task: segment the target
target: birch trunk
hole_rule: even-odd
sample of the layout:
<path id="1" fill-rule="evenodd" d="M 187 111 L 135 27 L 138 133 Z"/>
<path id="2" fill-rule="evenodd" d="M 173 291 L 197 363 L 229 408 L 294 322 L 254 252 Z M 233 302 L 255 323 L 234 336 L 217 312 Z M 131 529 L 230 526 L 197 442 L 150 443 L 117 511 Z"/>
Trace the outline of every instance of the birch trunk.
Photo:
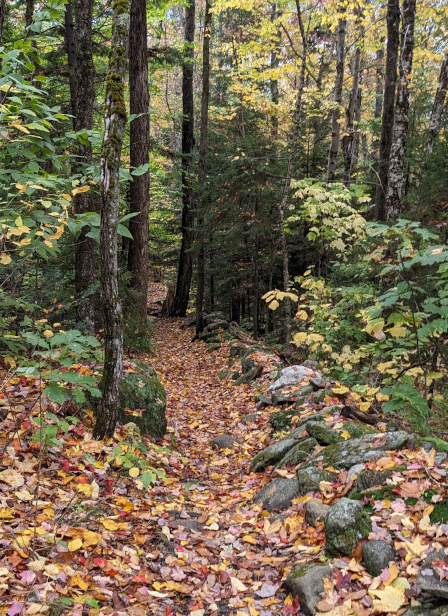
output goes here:
<path id="1" fill-rule="evenodd" d="M 93 109 L 95 101 L 95 70 L 92 49 L 92 24 L 93 0 L 75 0 L 75 22 L 76 76 L 76 113 L 75 131 L 92 130 L 93 124 Z M 75 244 L 75 288 L 77 297 L 80 298 L 78 306 L 78 316 L 80 320 L 86 323 L 89 330 L 93 332 L 95 319 L 94 297 L 91 290 L 96 278 L 95 265 L 95 242 L 93 238 L 86 237 L 91 228 L 84 226 Z M 95 211 L 91 191 L 75 195 L 74 202 L 75 213 L 80 215 Z M 86 168 L 92 164 L 93 157 L 91 141 L 78 144 L 77 159 L 79 165 L 84 173 Z"/>
<path id="2" fill-rule="evenodd" d="M 327 182 L 331 182 L 335 180 L 336 174 L 336 166 L 340 140 L 340 114 L 342 98 L 345 56 L 346 19 L 340 19 L 338 25 L 336 43 L 337 62 L 336 63 L 336 76 L 334 90 L 334 100 L 335 106 L 332 113 L 332 133 L 328 159 L 327 176 Z"/>
<path id="3" fill-rule="evenodd" d="M 129 77 L 130 113 L 137 115 L 130 124 L 130 166 L 135 168 L 149 163 L 149 143 L 150 135 L 148 66 L 147 51 L 147 23 L 146 0 L 131 0 L 129 50 Z M 130 194 L 130 212 L 138 215 L 129 220 L 129 229 L 133 239 L 129 241 L 128 264 L 128 269 L 131 274 L 131 281 L 130 285 L 138 294 L 138 312 L 141 322 L 145 323 L 147 318 L 148 272 L 148 253 L 150 182 L 149 168 L 143 175 L 134 176 L 129 186 Z"/>
<path id="4" fill-rule="evenodd" d="M 427 138 L 427 142 L 426 146 L 428 155 L 432 153 L 435 140 L 436 140 L 440 130 L 443 111 L 445 103 L 447 88 L 448 90 L 448 51 L 442 63 L 439 78 L 438 86 L 433 105 Z"/>
<path id="5" fill-rule="evenodd" d="M 198 168 L 198 200 L 197 204 L 198 214 L 198 243 L 199 245 L 197 267 L 196 323 L 196 334 L 202 333 L 203 327 L 203 307 L 205 280 L 205 257 L 204 234 L 204 194 L 206 171 L 206 160 L 208 136 L 208 114 L 210 90 L 210 46 L 212 17 L 210 0 L 206 0 L 205 9 L 203 46 L 203 64 L 202 87 L 201 110 L 199 155 Z"/>
<path id="6" fill-rule="evenodd" d="M 382 111 L 382 119 L 379 154 L 378 177 L 375 200 L 375 219 L 380 220 L 385 220 L 386 216 L 385 205 L 387 188 L 389 160 L 391 148 L 394 119 L 394 111 L 399 43 L 400 11 L 399 0 L 388 0 L 387 11 L 387 39 L 386 62 L 384 91 Z"/>
<path id="7" fill-rule="evenodd" d="M 104 316 L 104 333 L 105 349 L 103 373 L 101 384 L 102 396 L 99 403 L 94 431 L 94 436 L 98 439 L 113 435 L 118 415 L 119 386 L 122 372 L 123 350 L 123 332 L 122 311 L 118 290 L 117 235 L 120 190 L 119 183 L 120 160 L 126 119 L 126 109 L 124 95 L 124 84 L 127 60 L 127 47 L 129 31 L 129 0 L 116 0 L 113 5 L 113 23 L 108 74 L 106 78 L 105 127 L 101 159 L 100 183 L 101 191 L 100 254 L 101 276 L 101 300 Z"/>
<path id="8" fill-rule="evenodd" d="M 194 215 L 193 211 L 194 205 L 193 178 L 194 120 L 194 45 L 195 23 L 195 0 L 191 0 L 185 11 L 185 43 L 182 73 L 182 104 L 183 110 L 182 129 L 182 240 L 179 261 L 175 298 L 171 316 L 185 316 L 188 306 L 193 269 L 193 256 L 191 251 L 194 237 Z"/>
<path id="9" fill-rule="evenodd" d="M 404 171 L 404 164 L 409 122 L 409 113 L 410 99 L 409 86 L 412 69 L 414 45 L 414 30 L 416 6 L 416 0 L 403 0 L 402 12 L 401 49 L 399 69 L 399 78 L 395 111 L 393 139 L 391 149 L 386 200 L 386 220 L 393 221 L 399 215 L 401 207 L 401 199 Z"/>

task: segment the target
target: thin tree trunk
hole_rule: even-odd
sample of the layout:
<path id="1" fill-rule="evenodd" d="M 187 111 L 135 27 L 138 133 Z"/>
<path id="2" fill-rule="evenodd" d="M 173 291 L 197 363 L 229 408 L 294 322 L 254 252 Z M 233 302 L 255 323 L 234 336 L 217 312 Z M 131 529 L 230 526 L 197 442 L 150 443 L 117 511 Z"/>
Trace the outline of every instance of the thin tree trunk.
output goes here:
<path id="1" fill-rule="evenodd" d="M 65 22 L 64 35 L 68 61 L 69 74 L 70 104 L 73 127 L 76 131 L 77 99 L 77 64 L 76 51 L 75 28 L 73 17 L 73 13 L 71 0 L 68 0 L 65 6 L 65 14 L 64 18 Z"/>
<path id="2" fill-rule="evenodd" d="M 76 98 L 75 131 L 89 131 L 93 129 L 93 109 L 95 101 L 95 70 L 92 49 L 92 22 L 93 0 L 75 0 L 75 17 L 76 81 L 77 87 Z M 87 237 L 90 227 L 83 227 L 80 234 L 75 243 L 75 288 L 77 297 L 81 299 L 78 305 L 78 316 L 80 320 L 86 323 L 90 331 L 94 331 L 95 316 L 94 295 L 90 292 L 95 281 L 95 239 Z M 75 213 L 81 215 L 95 211 L 91 191 L 75 195 L 74 202 Z M 79 165 L 84 173 L 86 168 L 92 164 L 93 157 L 91 142 L 84 141 L 78 144 L 77 159 Z"/>
<path id="3" fill-rule="evenodd" d="M 198 189 L 199 193 L 197 206 L 198 212 L 198 243 L 199 245 L 197 267 L 196 323 L 196 335 L 200 334 L 203 329 L 203 307 L 205 280 L 205 269 L 204 224 L 204 195 L 206 168 L 206 160 L 208 133 L 208 115 L 210 88 L 210 46 L 212 17 L 210 0 L 206 0 L 205 9 L 203 46 L 203 64 L 202 87 L 201 112 L 199 156 L 198 167 Z"/>
<path id="4" fill-rule="evenodd" d="M 427 137 L 427 141 L 426 146 L 428 155 L 432 153 L 435 140 L 436 140 L 440 130 L 442 117 L 448 85 L 448 51 L 442 63 L 439 78 L 438 86 L 433 105 Z"/>
<path id="5" fill-rule="evenodd" d="M 3 38 L 3 32 L 5 20 L 6 8 L 6 0 L 0 0 L 0 44 L 2 44 Z"/>
<path id="6" fill-rule="evenodd" d="M 362 106 L 362 93 L 361 82 L 358 88 L 358 92 L 355 106 L 354 121 L 353 143 L 351 155 L 351 169 L 356 168 L 359 158 L 359 148 L 360 136 L 359 125 L 361 120 Z"/>
<path id="7" fill-rule="evenodd" d="M 123 350 L 123 330 L 122 311 L 118 290 L 117 233 L 120 191 L 119 180 L 120 161 L 124 130 L 126 122 L 126 110 L 124 92 L 127 58 L 127 48 L 129 32 L 129 0 L 121 0 L 113 4 L 113 22 L 108 75 L 106 76 L 105 129 L 101 159 L 100 183 L 101 189 L 100 255 L 101 275 L 101 297 L 104 316 L 104 337 L 105 345 L 103 374 L 101 384 L 102 396 L 99 403 L 94 431 L 95 439 L 113 435 L 118 417 L 119 386 L 122 372 Z"/>
<path id="8" fill-rule="evenodd" d="M 412 71 L 414 44 L 414 30 L 416 7 L 416 0 L 403 0 L 402 12 L 401 49 L 399 69 L 399 78 L 395 110 L 393 140 L 391 148 L 386 199 L 386 219 L 391 222 L 399 215 L 401 207 L 401 199 L 404 171 L 404 164 L 409 122 L 410 95 L 409 90 L 410 76 Z"/>
<path id="9" fill-rule="evenodd" d="M 253 331 L 254 339 L 258 341 L 259 325 L 259 239 L 257 229 L 255 228 L 253 251 L 253 310 L 252 314 L 253 320 Z M 258 221 L 258 198 L 256 195 L 254 206 L 254 225 L 257 225 Z"/>
<path id="10" fill-rule="evenodd" d="M 25 24 L 27 29 L 26 31 L 26 35 L 27 37 L 32 35 L 33 34 L 30 30 L 29 27 L 32 25 L 34 12 L 34 0 L 26 0 L 25 19 Z"/>
<path id="11" fill-rule="evenodd" d="M 382 46 L 376 53 L 376 66 L 375 89 L 375 96 L 374 119 L 379 121 L 381 117 L 382 107 L 383 92 L 384 72 L 383 68 L 384 56 L 384 50 Z M 378 159 L 380 142 L 379 138 L 379 134 L 374 133 L 372 144 L 372 158 L 376 160 Z"/>
<path id="12" fill-rule="evenodd" d="M 185 316 L 188 306 L 193 269 L 193 258 L 192 249 L 194 237 L 194 211 L 193 171 L 194 127 L 194 45 L 195 23 L 195 0 L 190 0 L 190 4 L 185 8 L 185 40 L 182 87 L 182 103 L 183 109 L 182 132 L 182 240 L 179 261 L 175 299 L 171 316 Z"/>
<path id="13" fill-rule="evenodd" d="M 334 100 L 335 106 L 332 113 L 332 134 L 329 152 L 327 174 L 327 182 L 331 182 L 335 180 L 336 174 L 336 166 L 340 140 L 340 115 L 342 99 L 344 73 L 346 21 L 345 19 L 339 19 L 336 42 L 337 51 L 336 76 L 334 90 Z"/>
<path id="14" fill-rule="evenodd" d="M 378 181 L 376 189 L 375 204 L 375 211 L 374 215 L 376 220 L 385 220 L 386 216 L 385 204 L 386 200 L 389 162 L 392 140 L 394 117 L 394 111 L 399 43 L 400 13 L 399 0 L 388 0 L 387 11 L 387 39 L 386 62 L 384 91 L 383 100 L 378 172 Z"/>
<path id="15" fill-rule="evenodd" d="M 279 100 L 278 79 L 270 79 L 270 84 L 271 100 L 274 105 L 278 105 Z M 278 43 L 275 43 L 270 55 L 270 65 L 271 69 L 277 68 L 279 63 L 278 52 Z M 272 126 L 271 136 L 275 141 L 278 137 L 278 115 L 274 114 L 271 118 Z M 274 2 L 271 7 L 271 22 L 273 22 L 277 16 L 277 7 Z"/>
<path id="16" fill-rule="evenodd" d="M 130 113 L 138 115 L 130 123 L 130 166 L 136 168 L 142 165 L 149 164 L 149 143 L 150 135 L 149 112 L 149 94 L 147 48 L 147 23 L 146 0 L 131 0 L 129 54 L 129 75 Z M 128 261 L 128 268 L 131 275 L 131 286 L 138 294 L 138 312 L 141 322 L 145 324 L 147 317 L 148 270 L 149 203 L 150 178 L 148 169 L 143 175 L 134 176 L 130 186 L 130 212 L 138 215 L 129 220 L 129 230 L 133 237 L 129 244 Z"/>
<path id="17" fill-rule="evenodd" d="M 357 107 L 360 82 L 361 68 L 361 48 L 359 42 L 355 51 L 352 74 L 353 80 L 352 87 L 350 93 L 349 104 L 346 113 L 346 120 L 345 133 L 342 139 L 341 148 L 344 156 L 345 166 L 345 178 L 344 182 L 348 189 L 350 187 L 354 145 L 355 143 L 355 115 Z M 356 33 L 360 33 L 360 20 L 363 16 L 358 13 Z"/>

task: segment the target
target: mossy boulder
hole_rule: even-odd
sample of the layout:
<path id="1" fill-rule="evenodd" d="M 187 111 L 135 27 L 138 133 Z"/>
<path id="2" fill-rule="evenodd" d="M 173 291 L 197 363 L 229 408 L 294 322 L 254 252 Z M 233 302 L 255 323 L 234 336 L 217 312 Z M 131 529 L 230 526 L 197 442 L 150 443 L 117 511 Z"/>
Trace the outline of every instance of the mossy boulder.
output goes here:
<path id="1" fill-rule="evenodd" d="M 298 483 L 296 478 L 289 479 L 281 477 L 277 477 L 270 482 L 261 489 L 254 498 L 254 503 L 262 505 L 264 509 L 270 512 L 274 510 L 284 510 L 291 506 L 292 500 L 299 496 Z"/>
<path id="2" fill-rule="evenodd" d="M 294 570 L 289 574 L 285 581 L 285 586 L 288 592 L 298 597 L 301 610 L 306 616 L 311 616 L 318 611 L 317 605 L 321 599 L 325 590 L 324 583 L 324 578 L 331 578 L 333 571 L 332 566 L 322 563 L 312 563 Z"/>
<path id="3" fill-rule="evenodd" d="M 230 325 L 228 321 L 221 320 L 219 321 L 208 324 L 206 328 L 208 332 L 213 332 L 217 330 L 224 330 L 228 329 Z"/>
<path id="4" fill-rule="evenodd" d="M 357 490 L 362 493 L 364 490 L 368 490 L 376 486 L 384 486 L 390 473 L 387 471 L 382 471 L 364 470 L 359 473 L 357 480 Z"/>
<path id="5" fill-rule="evenodd" d="M 293 408 L 275 412 L 271 415 L 269 420 L 273 428 L 277 431 L 282 431 L 286 430 L 291 427 L 292 419 L 296 417 L 299 413 L 298 409 Z"/>
<path id="6" fill-rule="evenodd" d="M 306 429 L 308 433 L 311 437 L 315 438 L 320 445 L 330 445 L 341 442 L 344 440 L 336 431 L 321 422 L 315 421 L 309 421 L 306 425 Z"/>
<path id="7" fill-rule="evenodd" d="M 166 432 L 167 423 L 165 414 L 166 404 L 166 397 L 165 390 L 155 370 L 151 366 L 139 361 L 136 365 L 138 372 L 132 374 L 123 373 L 120 386 L 119 399 L 119 420 L 123 425 L 132 422 L 138 426 L 142 434 L 148 434 L 156 438 L 162 438 Z"/>
<path id="8" fill-rule="evenodd" d="M 320 404 L 324 402 L 325 401 L 325 397 L 328 395 L 328 391 L 324 390 L 320 390 L 313 393 L 310 397 L 310 401 L 315 404 Z"/>
<path id="9" fill-rule="evenodd" d="M 326 551 L 327 555 L 331 557 L 342 556 L 350 556 L 360 539 L 367 537 L 371 530 L 371 521 L 368 514 L 363 509 L 361 503 L 345 498 L 341 498 L 336 504 L 331 507 L 325 519 Z"/>
<path id="10" fill-rule="evenodd" d="M 306 429 L 308 422 L 323 422 L 327 416 L 331 416 L 334 411 L 332 409 L 340 408 L 335 406 L 336 407 L 328 407 L 316 412 L 311 415 L 304 417 L 295 423 L 294 430 L 288 436 L 294 438 L 299 438 Z M 305 409 L 301 408 L 295 410 L 296 415 L 303 411 Z"/>
<path id="11" fill-rule="evenodd" d="M 276 464 L 275 469 L 282 468 L 288 464 L 294 467 L 308 458 L 310 454 L 318 444 L 314 438 L 304 438 L 299 440 L 295 446 L 291 448 L 281 460 Z"/>
<path id="12" fill-rule="evenodd" d="M 304 495 L 310 492 L 315 492 L 319 491 L 319 485 L 321 481 L 333 482 L 335 480 L 335 476 L 330 472 L 320 468 L 314 467 L 308 467 L 310 468 L 300 469 L 297 472 L 297 477 L 300 495 Z"/>
<path id="13" fill-rule="evenodd" d="M 255 380 L 260 377 L 263 371 L 263 365 L 256 365 L 255 367 L 244 374 L 235 380 L 234 385 L 237 386 L 244 384 L 250 384 Z"/>
<path id="14" fill-rule="evenodd" d="M 304 403 L 306 398 L 303 396 L 299 396 L 298 392 L 284 392 L 281 390 L 277 390 L 272 393 L 272 400 L 274 405 L 286 405 L 295 404 L 296 407 L 300 406 Z"/>
<path id="15" fill-rule="evenodd" d="M 221 348 L 221 343 L 219 342 L 215 342 L 207 344 L 207 351 L 212 351 L 217 350 Z"/>
<path id="16" fill-rule="evenodd" d="M 264 470 L 267 466 L 275 464 L 282 459 L 289 450 L 296 445 L 296 441 L 293 439 L 284 439 L 271 445 L 257 454 L 256 454 L 251 463 L 251 470 L 260 471 Z"/>
<path id="17" fill-rule="evenodd" d="M 350 438 L 361 438 L 367 434 L 372 434 L 377 433 L 377 430 L 371 426 L 367 424 L 355 422 L 347 422 L 349 421 L 343 423 L 343 430 L 345 430 L 350 434 Z"/>

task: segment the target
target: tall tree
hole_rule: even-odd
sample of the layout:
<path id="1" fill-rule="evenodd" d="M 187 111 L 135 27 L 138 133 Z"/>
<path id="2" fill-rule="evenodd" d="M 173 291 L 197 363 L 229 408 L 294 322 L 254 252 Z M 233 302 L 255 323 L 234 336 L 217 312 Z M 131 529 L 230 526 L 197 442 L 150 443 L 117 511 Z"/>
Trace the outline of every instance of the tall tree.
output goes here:
<path id="1" fill-rule="evenodd" d="M 197 283 L 196 306 L 196 335 L 203 331 L 203 306 L 205 282 L 205 249 L 204 226 L 204 194 L 206 174 L 206 160 L 208 137 L 208 121 L 210 89 L 210 46 L 212 21 L 211 4 L 211 0 L 206 0 L 204 22 L 203 55 L 202 92 L 201 105 L 200 136 L 198 170 L 198 197 L 197 201 L 198 217 L 198 234 Z"/>
<path id="2" fill-rule="evenodd" d="M 414 44 L 414 28 L 415 22 L 416 0 L 403 0 L 402 13 L 401 46 L 399 69 L 399 79 L 397 91 L 397 98 L 395 108 L 393 139 L 391 148 L 386 199 L 386 220 L 393 220 L 399 215 L 401 206 L 401 197 L 403 181 L 405 156 L 409 122 L 410 95 L 409 90 L 410 76 L 412 71 Z"/>
<path id="3" fill-rule="evenodd" d="M 138 167 L 142 165 L 149 165 L 149 141 L 150 137 L 149 106 L 148 64 L 147 51 L 147 23 L 146 0 L 131 0 L 129 54 L 129 77 L 130 113 L 137 116 L 132 121 L 130 127 L 130 161 L 131 167 Z M 129 229 L 133 237 L 129 242 L 128 263 L 128 268 L 131 274 L 131 287 L 139 293 L 138 303 L 140 320 L 144 323 L 147 318 L 148 270 L 149 201 L 149 184 L 150 180 L 149 169 L 141 175 L 135 176 L 130 184 L 130 212 L 138 214 L 129 221 Z"/>
<path id="4" fill-rule="evenodd" d="M 400 11 L 399 0 L 388 0 L 387 9 L 387 43 L 385 77 L 383 101 L 378 171 L 378 178 L 375 199 L 375 218 L 383 221 L 386 217 L 386 211 L 385 206 L 387 189 L 389 160 L 392 142 L 392 138 L 394 119 L 394 109 L 397 73 L 400 27 Z"/>
<path id="5" fill-rule="evenodd" d="M 108 73 L 106 78 L 105 129 L 101 158 L 100 182 L 101 190 L 100 255 L 101 277 L 101 298 L 104 320 L 104 362 L 101 389 L 102 396 L 98 407 L 94 435 L 97 439 L 113 435 L 118 416 L 119 387 L 122 371 L 123 349 L 123 329 L 122 310 L 118 290 L 117 235 L 120 193 L 119 179 L 120 161 L 124 130 L 126 122 L 126 109 L 124 93 L 124 85 L 127 62 L 127 49 L 129 33 L 129 0 L 115 0 L 113 4 L 113 21 Z"/>
<path id="6" fill-rule="evenodd" d="M 71 110 L 73 127 L 76 131 L 77 99 L 77 66 L 76 49 L 75 26 L 73 16 L 72 1 L 68 0 L 65 5 L 64 26 L 64 36 L 68 60 L 69 74 L 70 100 L 70 106 Z"/>
<path id="7" fill-rule="evenodd" d="M 194 233 L 193 227 L 194 223 L 194 199 L 192 166 L 193 162 L 194 134 L 194 53 L 195 15 L 195 0 L 190 0 L 185 10 L 185 30 L 184 53 L 182 72 L 182 105 L 183 111 L 182 126 L 182 240 L 180 252 L 176 290 L 172 312 L 172 316 L 185 316 L 187 310 L 193 269 L 193 255 L 191 250 L 193 245 Z"/>
<path id="8" fill-rule="evenodd" d="M 344 74 L 345 54 L 346 19 L 341 17 L 338 22 L 336 41 L 336 52 L 337 56 L 336 65 L 336 75 L 334 89 L 334 101 L 335 105 L 332 114 L 332 133 L 328 159 L 327 178 L 328 182 L 334 181 L 336 174 L 336 166 L 340 140 L 340 117 L 342 98 Z"/>
<path id="9" fill-rule="evenodd" d="M 91 131 L 93 126 L 93 110 L 95 102 L 95 71 L 92 48 L 92 22 L 93 0 L 75 0 L 75 14 L 76 22 L 75 26 L 76 72 L 76 117 L 75 127 L 76 131 Z M 95 240 L 87 236 L 90 227 L 83 227 L 76 241 L 75 248 L 75 288 L 78 298 L 81 298 L 78 308 L 78 315 L 81 321 L 85 322 L 90 330 L 94 330 L 95 314 L 94 297 L 92 290 L 95 280 Z M 92 165 L 93 157 L 91 141 L 83 139 L 78 145 L 77 158 L 78 163 L 84 173 L 86 168 Z M 95 211 L 92 192 L 84 192 L 76 195 L 74 201 L 75 213 L 81 215 Z"/>
<path id="10" fill-rule="evenodd" d="M 436 140 L 440 130 L 446 95 L 448 88 L 448 50 L 441 65 L 439 77 L 438 86 L 433 105 L 427 137 L 426 145 L 428 154 L 432 153 L 435 140 Z"/>
<path id="11" fill-rule="evenodd" d="M 6 0 L 0 0 L 0 44 L 2 43 L 5 18 L 6 10 Z"/>
<path id="12" fill-rule="evenodd" d="M 34 9 L 34 4 L 35 6 L 34 0 L 26 0 L 25 19 L 25 24 L 27 29 L 26 36 L 31 36 L 32 34 L 31 30 L 29 28 L 31 25 L 33 21 Z"/>

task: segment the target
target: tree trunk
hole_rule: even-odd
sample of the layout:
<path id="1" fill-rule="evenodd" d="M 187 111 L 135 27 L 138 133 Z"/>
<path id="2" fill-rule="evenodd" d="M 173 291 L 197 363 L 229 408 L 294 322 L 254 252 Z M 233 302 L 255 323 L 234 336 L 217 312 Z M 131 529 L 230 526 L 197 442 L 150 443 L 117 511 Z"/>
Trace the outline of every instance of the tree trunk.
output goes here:
<path id="1" fill-rule="evenodd" d="M 69 72 L 70 104 L 73 127 L 76 131 L 77 99 L 77 64 L 76 51 L 75 30 L 75 26 L 73 18 L 73 13 L 71 0 L 68 0 L 65 6 L 65 28 L 64 30 Z"/>
<path id="2" fill-rule="evenodd" d="M 204 224 L 204 196 L 208 131 L 208 114 L 210 87 L 210 45 L 212 17 L 210 0 L 206 0 L 205 9 L 203 46 L 203 64 L 202 87 L 201 112 L 199 156 L 198 167 L 198 189 L 199 193 L 197 205 L 198 213 L 198 243 L 199 247 L 197 265 L 197 284 L 196 307 L 196 335 L 200 334 L 203 329 L 203 307 L 205 280 L 205 269 Z"/>
<path id="3" fill-rule="evenodd" d="M 6 9 L 6 0 L 0 0 L 0 44 L 2 44 L 3 36 L 3 31 L 5 19 Z M 1 67 L 1 62 L 0 65 Z"/>
<path id="4" fill-rule="evenodd" d="M 185 40 L 182 87 L 182 104 L 183 110 L 182 131 L 182 240 L 179 261 L 175 299 L 171 316 L 185 316 L 188 306 L 193 267 L 193 256 L 191 251 L 194 237 L 194 211 L 193 172 L 192 168 L 193 162 L 194 134 L 194 44 L 195 22 L 195 0 L 190 0 L 190 4 L 185 8 Z"/>
<path id="5" fill-rule="evenodd" d="M 393 139 L 391 149 L 386 198 L 386 220 L 391 221 L 396 219 L 400 212 L 404 170 L 404 164 L 409 122 L 409 113 L 410 99 L 409 86 L 412 69 L 414 45 L 414 30 L 416 7 L 416 0 L 403 0 L 402 13 L 401 48 L 399 70 L 399 78 L 395 111 Z"/>
<path id="6" fill-rule="evenodd" d="M 32 36 L 33 33 L 31 32 L 29 28 L 31 25 L 33 21 L 34 9 L 34 0 L 26 0 L 25 19 L 25 24 L 27 29 L 26 32 L 26 36 Z"/>
<path id="7" fill-rule="evenodd" d="M 75 131 L 83 130 L 90 131 L 93 125 L 93 110 L 95 99 L 95 70 L 92 51 L 92 22 L 93 0 L 75 0 L 75 20 L 76 78 L 77 89 L 76 96 L 76 117 Z M 75 243 L 75 287 L 77 298 L 81 298 L 78 305 L 78 316 L 81 321 L 86 322 L 89 330 L 94 331 L 95 314 L 94 297 L 91 290 L 95 280 L 95 239 L 87 237 L 90 227 L 83 227 L 80 234 Z M 75 213 L 81 215 L 95 211 L 91 191 L 75 195 L 74 202 Z M 84 143 L 78 143 L 77 160 L 84 173 L 86 168 L 92 164 L 92 146 L 89 140 Z"/>
<path id="8" fill-rule="evenodd" d="M 375 88 L 375 96 L 374 119 L 378 121 L 381 117 L 383 92 L 384 73 L 383 69 L 384 55 L 384 50 L 382 46 L 376 53 L 376 65 Z M 379 134 L 376 133 L 376 123 L 375 126 L 375 130 L 372 141 L 372 157 L 374 160 L 378 160 L 380 142 L 379 138 Z"/>
<path id="9" fill-rule="evenodd" d="M 432 153 L 435 140 L 436 140 L 440 130 L 442 117 L 448 85 L 448 51 L 442 63 L 439 78 L 438 86 L 433 105 L 427 137 L 427 141 L 426 145 L 428 154 Z"/>
<path id="10" fill-rule="evenodd" d="M 336 166 L 340 140 L 340 110 L 342 101 L 343 81 L 344 77 L 345 47 L 346 19 L 339 19 L 338 26 L 336 44 L 337 55 L 336 70 L 336 76 L 334 90 L 334 100 L 335 106 L 332 113 L 332 134 L 329 152 L 327 174 L 327 182 L 331 182 L 335 180 L 336 174 Z"/>
<path id="11" fill-rule="evenodd" d="M 388 0 L 387 11 L 387 39 L 386 62 L 384 91 L 383 100 L 378 172 L 378 181 L 376 189 L 375 204 L 375 211 L 374 215 L 376 220 L 385 220 L 386 216 L 385 206 L 387 187 L 389 161 L 391 148 L 394 119 L 394 110 L 399 44 L 400 11 L 399 0 Z"/>
<path id="12" fill-rule="evenodd" d="M 129 0 L 115 1 L 113 7 L 113 22 L 109 61 L 109 70 L 106 78 L 105 129 L 101 159 L 100 183 L 101 191 L 100 254 L 101 276 L 101 298 L 104 317 L 104 336 L 105 348 L 103 374 L 101 384 L 102 396 L 99 403 L 94 431 L 95 439 L 113 435 L 118 415 L 119 389 L 122 371 L 123 351 L 123 330 L 122 311 L 118 291 L 117 234 L 120 192 L 119 179 L 120 161 L 124 130 L 126 122 L 126 110 L 124 94 L 124 87 L 127 59 L 127 48 L 129 32 Z"/>
<path id="13" fill-rule="evenodd" d="M 149 142 L 150 136 L 149 103 L 148 65 L 147 56 L 147 23 L 146 0 L 131 0 L 129 54 L 129 75 L 130 113 L 138 116 L 131 121 L 130 128 L 130 165 L 135 168 L 149 163 Z M 129 220 L 129 230 L 133 237 L 129 244 L 128 261 L 128 268 L 131 274 L 131 288 L 138 292 L 138 312 L 141 322 L 145 324 L 147 317 L 148 270 L 149 203 L 149 190 L 150 178 L 148 169 L 143 175 L 134 176 L 130 184 L 130 212 L 138 215 Z"/>
<path id="14" fill-rule="evenodd" d="M 257 230 L 255 227 L 253 251 L 253 310 L 252 314 L 253 322 L 253 331 L 254 339 L 258 341 L 259 325 L 259 239 Z M 258 198 L 256 195 L 254 206 L 254 225 L 257 225 L 258 221 Z"/>
<path id="15" fill-rule="evenodd" d="M 345 166 L 345 178 L 344 183 L 349 189 L 351 180 L 351 174 L 353 158 L 353 154 L 355 143 L 355 116 L 357 109 L 358 98 L 360 82 L 361 66 L 361 49 L 359 41 L 355 51 L 354 57 L 352 74 L 353 80 L 348 107 L 346 111 L 346 120 L 345 133 L 342 139 L 341 147 L 344 156 Z M 360 20 L 363 16 L 358 14 L 356 32 L 360 33 Z"/>

